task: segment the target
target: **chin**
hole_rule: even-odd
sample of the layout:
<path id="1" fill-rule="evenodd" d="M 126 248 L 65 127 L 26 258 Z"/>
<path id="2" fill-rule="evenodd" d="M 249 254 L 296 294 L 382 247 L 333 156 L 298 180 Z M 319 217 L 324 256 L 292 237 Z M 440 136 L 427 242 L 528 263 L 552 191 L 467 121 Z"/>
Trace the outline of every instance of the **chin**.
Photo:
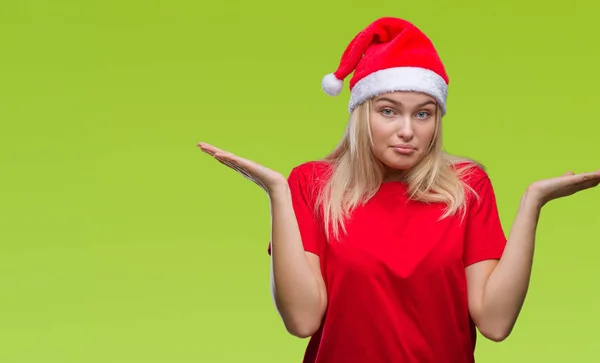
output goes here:
<path id="1" fill-rule="evenodd" d="M 416 155 L 404 156 L 395 155 L 392 157 L 386 157 L 381 160 L 388 168 L 397 170 L 402 171 L 408 170 L 415 166 L 418 163 L 419 159 Z"/>
<path id="2" fill-rule="evenodd" d="M 401 160 L 403 161 L 395 160 L 386 160 L 382 162 L 390 169 L 401 171 L 405 171 L 410 169 L 416 165 L 416 162 L 415 162 L 411 160 Z"/>

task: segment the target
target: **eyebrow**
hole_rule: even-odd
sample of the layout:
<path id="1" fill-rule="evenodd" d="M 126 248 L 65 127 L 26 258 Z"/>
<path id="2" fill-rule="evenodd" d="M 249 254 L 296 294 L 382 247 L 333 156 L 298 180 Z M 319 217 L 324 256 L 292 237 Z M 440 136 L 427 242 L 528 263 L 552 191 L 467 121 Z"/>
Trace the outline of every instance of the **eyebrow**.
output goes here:
<path id="1" fill-rule="evenodd" d="M 386 97 L 381 97 L 375 100 L 375 102 L 377 102 L 386 101 L 397 105 L 402 106 L 402 103 L 399 101 L 394 100 Z M 428 100 L 416 106 L 417 107 L 422 107 L 428 105 L 436 105 L 436 102 L 433 100 Z"/>

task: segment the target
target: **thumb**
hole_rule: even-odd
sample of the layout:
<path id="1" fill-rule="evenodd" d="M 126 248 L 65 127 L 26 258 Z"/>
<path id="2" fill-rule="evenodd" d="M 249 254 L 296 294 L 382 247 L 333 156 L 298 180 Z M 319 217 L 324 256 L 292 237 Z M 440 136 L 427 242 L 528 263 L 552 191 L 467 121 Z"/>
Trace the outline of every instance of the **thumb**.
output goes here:
<path id="1" fill-rule="evenodd" d="M 571 171 L 570 171 L 566 173 L 562 176 L 571 176 L 575 175 L 575 173 Z"/>

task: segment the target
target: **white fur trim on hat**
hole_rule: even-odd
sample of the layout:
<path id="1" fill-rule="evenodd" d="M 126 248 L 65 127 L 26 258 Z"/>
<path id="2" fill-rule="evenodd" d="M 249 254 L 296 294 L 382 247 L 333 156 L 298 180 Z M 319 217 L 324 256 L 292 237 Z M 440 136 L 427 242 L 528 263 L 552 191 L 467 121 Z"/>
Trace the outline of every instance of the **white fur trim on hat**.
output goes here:
<path id="1" fill-rule="evenodd" d="M 427 69 L 415 67 L 400 67 L 381 70 L 373 73 L 365 77 L 356 83 L 352 89 L 348 109 L 350 113 L 360 104 L 373 97 L 386 93 L 397 91 L 409 91 L 425 93 L 435 98 L 444 114 L 446 113 L 446 103 L 448 86 L 442 77 L 436 73 Z"/>

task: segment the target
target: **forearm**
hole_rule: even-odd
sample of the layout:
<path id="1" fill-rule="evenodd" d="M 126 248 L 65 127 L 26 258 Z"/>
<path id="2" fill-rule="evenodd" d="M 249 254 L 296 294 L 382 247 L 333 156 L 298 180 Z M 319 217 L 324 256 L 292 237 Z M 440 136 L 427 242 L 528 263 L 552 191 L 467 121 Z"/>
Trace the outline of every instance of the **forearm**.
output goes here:
<path id="1" fill-rule="evenodd" d="M 293 207 L 290 192 L 288 188 L 283 187 L 270 193 L 272 226 L 271 247 L 271 282 L 274 301 L 288 331 L 294 335 L 304 337 L 310 335 L 319 327 L 324 308 L 324 299 L 316 276 L 308 261 L 302 242 L 300 233 Z"/>
<path id="2" fill-rule="evenodd" d="M 520 312 L 527 293 L 531 274 L 534 251 L 535 238 L 541 207 L 540 201 L 532 192 L 528 191 L 524 194 L 510 233 L 504 253 L 500 260 L 490 275 L 484 289 L 482 300 L 482 321 L 480 329 L 490 331 L 502 339 L 510 334 Z"/>

